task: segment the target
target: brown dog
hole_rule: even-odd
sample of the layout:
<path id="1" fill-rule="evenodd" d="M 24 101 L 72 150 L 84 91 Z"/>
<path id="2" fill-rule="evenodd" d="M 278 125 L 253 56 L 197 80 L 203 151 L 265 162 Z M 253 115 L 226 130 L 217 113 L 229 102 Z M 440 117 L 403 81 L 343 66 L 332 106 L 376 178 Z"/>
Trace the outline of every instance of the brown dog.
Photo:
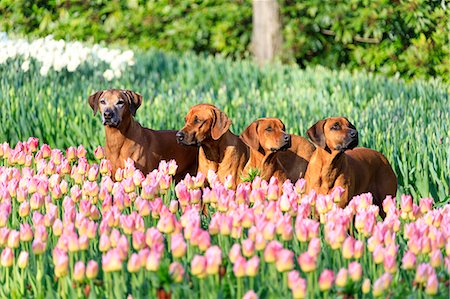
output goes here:
<path id="1" fill-rule="evenodd" d="M 126 159 L 130 158 L 135 161 L 135 165 L 145 174 L 158 167 L 160 161 L 175 159 L 178 166 L 177 173 L 174 179 L 177 181 L 181 179 L 188 173 L 195 175 L 197 166 L 198 149 L 180 146 L 176 141 L 176 131 L 157 131 L 142 127 L 133 117 L 142 102 L 142 96 L 132 91 L 116 89 L 111 89 L 96 92 L 89 97 L 89 103 L 93 110 L 95 115 L 99 109 L 105 129 L 106 135 L 105 155 L 111 162 L 114 174 L 118 168 L 124 168 Z"/>
<path id="2" fill-rule="evenodd" d="M 308 130 L 307 134 L 312 141 L 316 146 L 316 150 L 311 158 L 305 175 L 306 183 L 306 191 L 314 190 L 319 194 L 329 194 L 332 189 L 338 185 L 345 189 L 338 206 L 345 207 L 353 196 L 363 193 L 371 192 L 374 200 L 374 203 L 380 207 L 380 215 L 385 216 L 382 207 L 382 202 L 387 195 L 395 196 L 397 189 L 397 178 L 392 168 L 386 158 L 379 152 L 366 148 L 355 148 L 358 143 L 358 133 L 354 126 L 345 118 L 341 117 L 334 117 L 319 121 Z"/>
<path id="3" fill-rule="evenodd" d="M 185 117 L 185 125 L 177 134 L 177 139 L 179 143 L 186 145 L 193 145 L 200 146 L 198 164 L 198 171 L 206 175 L 210 169 L 217 173 L 219 180 L 223 183 L 226 176 L 230 174 L 233 176 L 232 188 L 236 188 L 237 184 L 241 181 L 241 174 L 243 169 L 249 158 L 249 149 L 241 139 L 230 131 L 231 121 L 224 112 L 220 111 L 217 107 L 209 104 L 199 104 L 192 107 Z"/>
<path id="4" fill-rule="evenodd" d="M 288 179 L 295 183 L 299 178 L 304 176 L 310 157 L 315 149 L 313 145 L 303 137 L 287 134 L 285 131 L 285 126 L 279 118 L 261 118 L 250 124 L 240 136 L 250 148 L 250 158 L 244 169 L 244 175 L 247 175 L 250 169 L 255 168 L 259 170 L 261 178 L 268 180 L 272 176 L 278 177 L 280 183 Z"/>

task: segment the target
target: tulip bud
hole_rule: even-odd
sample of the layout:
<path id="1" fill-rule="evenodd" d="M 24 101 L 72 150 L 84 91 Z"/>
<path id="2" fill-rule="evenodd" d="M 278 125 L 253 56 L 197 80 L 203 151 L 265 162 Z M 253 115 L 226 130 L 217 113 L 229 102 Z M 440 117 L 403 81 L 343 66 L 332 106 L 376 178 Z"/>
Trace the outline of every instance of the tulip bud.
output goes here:
<path id="1" fill-rule="evenodd" d="M 99 269 L 97 262 L 93 260 L 90 260 L 87 265 L 86 270 L 86 276 L 88 279 L 92 279 L 97 277 Z"/>
<path id="2" fill-rule="evenodd" d="M 345 268 L 341 268 L 338 273 L 336 277 L 336 282 L 335 280 L 336 286 L 337 286 L 342 288 L 346 286 L 348 279 L 348 270 Z"/>
<path id="3" fill-rule="evenodd" d="M 319 289 L 324 292 L 324 291 L 328 291 L 332 288 L 334 279 L 334 275 L 333 271 L 326 269 L 321 273 L 318 283 L 319 285 Z"/>
<path id="4" fill-rule="evenodd" d="M 179 283 L 183 281 L 184 271 L 185 273 L 183 266 L 178 262 L 173 262 L 169 267 L 169 273 L 172 278 L 174 282 Z"/>
<path id="5" fill-rule="evenodd" d="M 27 251 L 21 251 L 18 258 L 17 263 L 18 267 L 21 269 L 23 269 L 27 267 L 29 258 L 29 255 Z"/>
<path id="6" fill-rule="evenodd" d="M 14 254 L 11 248 L 5 247 L 7 248 L 4 248 L 1 254 L 0 262 L 1 266 L 5 267 L 6 268 L 11 267 L 13 264 L 14 258 Z"/>
<path id="7" fill-rule="evenodd" d="M 361 264 L 355 261 L 356 262 L 352 262 L 349 264 L 348 271 L 352 280 L 352 281 L 357 282 L 361 280 L 362 278 L 362 268 Z"/>
<path id="8" fill-rule="evenodd" d="M 368 294 L 370 292 L 371 284 L 370 280 L 371 279 L 368 278 L 364 279 L 362 286 L 362 293 L 364 294 Z"/>
<path id="9" fill-rule="evenodd" d="M 85 266 L 83 261 L 79 261 L 74 264 L 73 278 L 74 280 L 79 282 L 83 280 L 85 276 Z"/>
<path id="10" fill-rule="evenodd" d="M 204 256 L 198 255 L 196 254 L 193 258 L 191 262 L 191 271 L 192 275 L 199 277 L 197 278 L 202 278 L 206 276 L 206 263 L 207 265 L 206 259 Z"/>

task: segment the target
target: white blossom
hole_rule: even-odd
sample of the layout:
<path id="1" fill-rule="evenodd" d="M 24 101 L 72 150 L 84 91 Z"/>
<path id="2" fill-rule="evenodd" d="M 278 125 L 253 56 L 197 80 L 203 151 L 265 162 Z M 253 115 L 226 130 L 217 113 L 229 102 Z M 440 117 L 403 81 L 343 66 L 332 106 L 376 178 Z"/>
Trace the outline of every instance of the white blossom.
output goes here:
<path id="1" fill-rule="evenodd" d="M 4 64 L 9 60 L 23 60 L 21 67 L 23 71 L 28 71 L 30 66 L 31 61 L 37 61 L 40 68 L 39 72 L 42 76 L 46 76 L 50 70 L 59 72 L 65 69 L 69 72 L 75 72 L 82 64 L 86 63 L 96 68 L 106 64 L 107 68 L 102 75 L 109 81 L 122 75 L 128 66 L 134 65 L 134 53 L 130 50 L 123 51 L 116 49 L 110 49 L 97 45 L 90 47 L 78 41 L 72 42 L 67 42 L 63 40 L 54 40 L 52 35 L 31 41 L 23 39 L 10 39 L 6 33 L 0 31 L 0 64 Z"/>

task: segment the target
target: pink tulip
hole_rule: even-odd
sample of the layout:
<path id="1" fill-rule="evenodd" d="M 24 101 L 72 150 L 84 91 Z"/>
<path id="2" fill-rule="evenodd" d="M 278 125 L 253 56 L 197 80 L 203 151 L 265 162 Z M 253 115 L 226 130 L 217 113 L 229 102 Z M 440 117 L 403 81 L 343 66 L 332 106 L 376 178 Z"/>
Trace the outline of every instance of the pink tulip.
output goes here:
<path id="1" fill-rule="evenodd" d="M 37 151 L 39 142 L 38 138 L 33 137 L 29 137 L 26 143 L 27 143 L 28 149 L 30 153 L 33 153 Z"/>
<path id="2" fill-rule="evenodd" d="M 49 157 L 50 157 L 51 153 L 51 149 L 49 145 L 45 144 L 44 143 L 41 147 L 40 151 L 42 152 L 42 157 L 45 159 Z"/>
<path id="3" fill-rule="evenodd" d="M 402 268 L 405 270 L 411 270 L 415 268 L 416 264 L 416 257 L 411 251 L 407 251 L 403 257 L 402 260 Z"/>
<path id="4" fill-rule="evenodd" d="M 147 229 L 146 234 L 146 244 L 150 247 L 152 247 L 156 245 L 161 244 L 163 243 L 164 239 L 163 235 L 154 227 L 150 227 L 152 228 Z"/>
<path id="5" fill-rule="evenodd" d="M 173 257 L 178 258 L 179 258 L 183 257 L 186 253 L 187 247 L 186 243 L 182 234 L 173 234 L 171 237 L 171 250 Z"/>
<path id="6" fill-rule="evenodd" d="M 244 257 L 240 256 L 238 256 L 235 261 L 233 267 L 233 271 L 234 275 L 238 278 L 242 277 L 246 275 L 246 271 L 247 263 Z"/>
<path id="7" fill-rule="evenodd" d="M 383 263 L 385 255 L 385 251 L 382 245 L 377 245 L 373 253 L 373 259 L 376 264 L 380 264 Z"/>
<path id="8" fill-rule="evenodd" d="M 73 278 L 74 280 L 79 282 L 84 280 L 85 274 L 85 265 L 83 261 L 79 261 L 74 264 Z"/>
<path id="9" fill-rule="evenodd" d="M 108 272 L 116 272 L 122 270 L 122 261 L 120 255 L 120 253 L 118 249 L 112 249 L 102 255 L 102 267 L 103 271 Z"/>
<path id="10" fill-rule="evenodd" d="M 382 277 L 380 277 L 374 282 L 373 286 L 372 293 L 374 297 L 378 297 L 382 295 L 383 295 L 384 289 L 383 285 L 383 281 Z"/>
<path id="11" fill-rule="evenodd" d="M 112 175 L 112 166 L 110 161 L 108 160 L 102 159 L 104 160 L 101 160 L 99 169 L 100 173 L 104 176 L 109 177 Z"/>
<path id="12" fill-rule="evenodd" d="M 228 255 L 231 262 L 234 263 L 235 263 L 239 256 L 240 258 L 241 256 L 241 246 L 237 243 L 235 243 L 231 248 Z"/>
<path id="13" fill-rule="evenodd" d="M 275 225 L 271 222 L 267 222 L 267 223 L 264 228 L 263 232 L 263 236 L 266 241 L 270 241 L 274 239 L 275 237 L 275 232 L 276 228 Z"/>
<path id="14" fill-rule="evenodd" d="M 315 237 L 311 239 L 308 245 L 308 249 L 307 251 L 309 255 L 313 257 L 317 257 L 320 254 L 321 250 L 321 240 L 318 238 Z"/>
<path id="15" fill-rule="evenodd" d="M 44 253 L 46 249 L 46 243 L 40 239 L 36 239 L 36 237 L 33 241 L 32 246 L 33 253 L 36 255 L 39 255 Z"/>
<path id="16" fill-rule="evenodd" d="M 222 252 L 220 248 L 216 245 L 207 249 L 205 253 L 205 257 L 207 261 L 207 266 L 206 270 L 207 274 L 214 275 L 218 273 L 219 272 L 219 268 L 222 263 Z"/>
<path id="17" fill-rule="evenodd" d="M 140 263 L 140 259 L 138 254 L 137 253 L 133 253 L 130 257 L 127 264 L 127 268 L 128 272 L 133 273 L 135 273 L 139 271 L 141 267 Z"/>
<path id="18" fill-rule="evenodd" d="M 359 282 L 362 278 L 362 268 L 361 264 L 355 261 L 353 262 L 351 262 L 348 267 L 348 272 L 352 281 L 357 282 Z"/>
<path id="19" fill-rule="evenodd" d="M 265 248 L 264 253 L 264 259 L 266 263 L 272 263 L 276 261 L 278 253 L 283 248 L 282 244 L 277 241 L 270 241 Z"/>
<path id="20" fill-rule="evenodd" d="M 270 201 L 274 201 L 278 200 L 280 191 L 279 190 L 278 183 L 271 183 L 273 184 L 269 184 L 267 196 L 267 199 Z M 272 182 L 272 179 L 271 180 Z"/>
<path id="21" fill-rule="evenodd" d="M 396 258 L 393 256 L 388 254 L 384 257 L 384 261 L 383 262 L 385 271 L 389 273 L 395 273 L 397 270 Z"/>
<path id="22" fill-rule="evenodd" d="M 250 239 L 246 239 L 242 241 L 242 252 L 245 257 L 250 257 L 254 255 L 255 253 L 255 246 L 254 242 Z"/>
<path id="23" fill-rule="evenodd" d="M 328 269 L 324 269 L 319 278 L 318 285 L 319 283 L 319 289 L 323 292 L 328 291 L 332 288 L 334 279 L 334 272 Z"/>
<path id="24" fill-rule="evenodd" d="M 284 272 L 292 270 L 294 267 L 294 253 L 291 251 L 287 249 L 280 249 L 276 256 L 275 265 L 275 266 L 278 272 Z"/>
<path id="25" fill-rule="evenodd" d="M 105 157 L 104 150 L 102 146 L 98 146 L 94 151 L 94 156 L 97 160 L 101 160 Z"/>
<path id="26" fill-rule="evenodd" d="M 256 276 L 259 270 L 259 266 L 260 260 L 258 256 L 256 255 L 255 255 L 247 261 L 246 268 L 246 275 L 250 277 L 252 277 Z"/>
<path id="27" fill-rule="evenodd" d="M 31 226 L 27 223 L 22 223 L 24 224 L 20 224 L 20 241 L 25 242 L 31 241 L 33 238 L 33 232 Z"/>
<path id="28" fill-rule="evenodd" d="M 14 253 L 11 248 L 5 247 L 7 248 L 4 248 L 1 254 L 0 262 L 2 267 L 8 268 L 12 266 L 14 261 Z"/>
<path id="29" fill-rule="evenodd" d="M 87 263 L 86 272 L 86 276 L 88 279 L 92 279 L 97 277 L 99 269 L 97 262 L 93 260 L 91 260 Z"/>
<path id="30" fill-rule="evenodd" d="M 342 254 L 345 259 L 350 259 L 354 257 L 355 248 L 354 250 L 355 240 L 351 237 L 350 236 L 345 239 L 343 244 L 342 247 Z"/>
<path id="31" fill-rule="evenodd" d="M 428 277 L 425 289 L 425 293 L 428 295 L 433 296 L 437 294 L 439 289 L 439 283 L 436 274 L 433 274 Z"/>
<path id="32" fill-rule="evenodd" d="M 443 258 L 441 250 L 437 249 L 435 249 L 435 250 L 431 252 L 430 263 L 433 268 L 439 268 L 443 263 Z"/>
<path id="33" fill-rule="evenodd" d="M 306 273 L 311 272 L 315 270 L 317 266 L 317 261 L 315 257 L 311 256 L 308 252 L 303 252 L 298 258 L 298 262 L 302 271 Z"/>
<path id="34" fill-rule="evenodd" d="M 55 276 L 60 278 L 65 276 L 68 274 L 69 266 L 69 259 L 67 255 L 64 251 L 60 250 L 56 247 L 53 252 L 53 256 L 54 270 Z"/>
<path id="35" fill-rule="evenodd" d="M 307 284 L 305 279 L 301 278 L 299 278 L 294 284 L 291 289 L 292 290 L 292 294 L 294 299 L 301 299 L 306 298 L 307 292 Z"/>
<path id="36" fill-rule="evenodd" d="M 335 282 L 336 286 L 343 288 L 346 286 L 348 279 L 348 270 L 345 268 L 341 268 L 336 276 Z"/>
<path id="37" fill-rule="evenodd" d="M 406 212 L 407 213 L 412 211 L 413 205 L 412 197 L 409 195 L 402 195 L 401 198 L 401 208 L 402 212 Z"/>
<path id="38" fill-rule="evenodd" d="M 75 147 L 69 147 L 68 149 L 67 147 L 66 153 L 66 157 L 69 162 L 75 161 L 77 158 L 77 151 Z"/>
<path id="39" fill-rule="evenodd" d="M 147 258 L 146 263 L 146 269 L 149 271 L 153 271 L 153 272 L 158 270 L 161 262 L 161 254 L 158 252 L 154 250 L 151 250 L 150 253 Z"/>
<path id="40" fill-rule="evenodd" d="M 18 248 L 19 246 L 20 239 L 20 235 L 19 231 L 13 230 L 11 230 L 8 237 L 7 246 L 12 249 Z"/>
<path id="41" fill-rule="evenodd" d="M 28 265 L 29 257 L 29 253 L 26 251 L 21 251 L 17 260 L 17 264 L 20 269 L 25 269 Z"/>
<path id="42" fill-rule="evenodd" d="M 206 276 L 206 270 L 207 262 L 205 257 L 200 255 L 198 255 L 196 254 L 193 258 L 191 262 L 191 271 L 192 275 L 199 277 L 197 278 L 202 278 Z"/>
<path id="43" fill-rule="evenodd" d="M 431 265 L 426 263 L 421 263 L 423 264 L 419 264 L 416 270 L 415 281 L 420 284 L 425 284 L 430 275 L 434 274 L 435 272 Z"/>
<path id="44" fill-rule="evenodd" d="M 249 290 L 249 292 L 248 290 L 246 294 L 243 294 L 245 295 L 241 298 L 244 299 L 256 299 L 260 298 L 258 296 L 253 290 Z"/>
<path id="45" fill-rule="evenodd" d="M 179 283 L 183 281 L 183 278 L 185 271 L 182 265 L 178 262 L 174 262 L 170 264 L 169 269 L 169 273 L 174 282 Z"/>

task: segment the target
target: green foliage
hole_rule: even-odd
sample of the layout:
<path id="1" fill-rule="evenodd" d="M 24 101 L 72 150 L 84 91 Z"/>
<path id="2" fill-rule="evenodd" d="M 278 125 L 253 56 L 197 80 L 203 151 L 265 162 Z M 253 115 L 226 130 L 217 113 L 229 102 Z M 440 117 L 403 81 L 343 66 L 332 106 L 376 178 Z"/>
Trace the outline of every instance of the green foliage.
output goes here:
<path id="1" fill-rule="evenodd" d="M 426 1 L 420 0 L 400 1 L 376 0 L 326 1 L 308 0 L 304 1 L 282 0 L 282 14 L 284 18 L 284 31 L 285 45 L 287 52 L 285 58 L 303 65 L 314 64 L 322 64 L 334 68 L 344 65 L 351 68 L 360 68 L 388 75 L 400 74 L 406 78 L 414 77 L 425 78 L 432 76 L 440 76 L 446 81 L 450 80 L 450 40 L 448 32 L 450 28 L 450 9 L 445 1 Z"/>
<path id="2" fill-rule="evenodd" d="M 45 77 L 39 76 L 39 66 L 32 62 L 29 72 L 20 71 L 21 61 L 11 61 L 0 66 L 1 77 L 0 82 L 0 140 L 14 143 L 34 135 L 53 147 L 63 149 L 73 145 L 84 144 L 91 152 L 98 144 L 104 144 L 104 131 L 99 116 L 94 117 L 86 98 L 95 91 L 112 87 L 132 89 L 144 95 L 144 103 L 137 113 L 137 118 L 144 126 L 156 129 L 180 129 L 184 123 L 184 116 L 193 104 L 210 101 L 226 112 L 233 121 L 232 131 L 238 134 L 255 119 L 261 117 L 279 117 L 286 125 L 289 133 L 304 135 L 306 130 L 319 119 L 335 115 L 347 115 L 361 133 L 360 145 L 375 149 L 385 154 L 399 177 L 400 193 L 411 193 L 416 198 L 430 195 L 443 202 L 448 199 L 450 179 L 450 100 L 448 87 L 437 81 L 426 82 L 417 80 L 409 83 L 359 72 L 335 71 L 319 67 L 302 70 L 295 66 L 271 66 L 262 69 L 248 61 L 232 61 L 224 58 L 200 57 L 190 54 L 167 54 L 154 50 L 137 54 L 135 65 L 119 79 L 109 82 L 105 81 L 98 67 L 83 64 L 79 71 L 73 73 L 52 71 Z"/>
<path id="3" fill-rule="evenodd" d="M 389 76 L 399 74 L 405 78 L 426 78 L 438 76 L 448 82 L 450 78 L 450 5 L 447 1 L 401 0 L 394 1 L 382 0 L 321 1 L 315 0 L 279 0 L 282 14 L 284 47 L 282 58 L 285 62 L 297 63 L 302 66 L 321 64 L 334 69 L 344 67 L 378 72 Z M 116 43 L 144 48 L 155 47 L 168 50 L 204 52 L 212 54 L 221 53 L 228 56 L 239 57 L 248 55 L 252 29 L 252 0 L 184 0 L 180 1 L 160 0 L 144 1 L 140 0 L 52 1 L 2 0 L 0 4 L 0 29 L 4 31 L 42 36 L 53 34 L 57 38 L 83 40 L 94 42 Z"/>
<path id="4" fill-rule="evenodd" d="M 163 49 L 182 51 L 191 50 L 198 52 L 218 53 L 238 55 L 242 56 L 245 52 L 251 36 L 251 2 L 242 0 L 185 0 L 181 1 L 161 0 L 153 0 L 147 1 L 131 0 L 61 1 L 51 1 L 5 0 L 0 2 L 0 30 L 42 36 L 53 34 L 56 39 L 77 40 L 85 40 L 97 43 L 101 41 L 108 43 L 114 42 L 119 44 L 143 48 L 156 47 Z"/>

